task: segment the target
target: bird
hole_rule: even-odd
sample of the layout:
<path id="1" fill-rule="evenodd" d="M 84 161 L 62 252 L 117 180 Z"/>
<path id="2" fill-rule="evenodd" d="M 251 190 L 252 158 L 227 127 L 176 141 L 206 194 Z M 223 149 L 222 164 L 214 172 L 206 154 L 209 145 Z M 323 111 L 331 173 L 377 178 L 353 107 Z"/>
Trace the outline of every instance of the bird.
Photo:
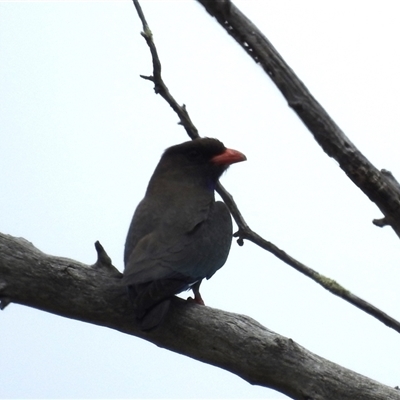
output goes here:
<path id="1" fill-rule="evenodd" d="M 211 138 L 198 138 L 167 148 L 163 154 L 150 180 L 144 197 L 135 210 L 127 235 L 124 253 L 124 269 L 122 281 L 128 292 L 135 316 L 143 331 L 150 330 L 160 325 L 167 315 L 172 297 L 186 290 L 193 290 L 194 298 L 187 299 L 205 305 L 199 290 L 202 279 L 210 279 L 225 263 L 230 250 L 232 238 L 232 219 L 227 206 L 221 201 L 216 201 L 214 192 L 219 178 L 231 164 L 247 160 L 245 155 L 238 151 L 227 148 L 219 140 Z"/>

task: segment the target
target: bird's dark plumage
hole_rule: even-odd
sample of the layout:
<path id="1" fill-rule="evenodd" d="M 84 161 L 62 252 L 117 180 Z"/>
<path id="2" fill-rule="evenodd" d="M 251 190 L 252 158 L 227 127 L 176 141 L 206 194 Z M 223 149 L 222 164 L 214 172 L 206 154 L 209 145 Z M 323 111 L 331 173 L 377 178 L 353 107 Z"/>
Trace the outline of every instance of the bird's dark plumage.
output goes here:
<path id="1" fill-rule="evenodd" d="M 209 279 L 225 262 L 230 249 L 232 233 L 232 224 L 230 214 L 225 204 L 214 199 L 214 189 L 219 178 L 229 165 L 246 159 L 244 155 L 234 150 L 228 149 L 219 141 L 215 139 L 203 138 L 170 147 L 165 151 L 150 180 L 145 196 L 136 209 L 127 235 L 124 258 L 125 266 L 123 282 L 127 287 L 134 306 L 137 319 L 141 321 L 142 329 L 148 330 L 160 324 L 167 313 L 171 297 L 185 290 L 192 288 L 195 294 L 195 301 L 203 303 L 198 289 L 203 278 Z"/>

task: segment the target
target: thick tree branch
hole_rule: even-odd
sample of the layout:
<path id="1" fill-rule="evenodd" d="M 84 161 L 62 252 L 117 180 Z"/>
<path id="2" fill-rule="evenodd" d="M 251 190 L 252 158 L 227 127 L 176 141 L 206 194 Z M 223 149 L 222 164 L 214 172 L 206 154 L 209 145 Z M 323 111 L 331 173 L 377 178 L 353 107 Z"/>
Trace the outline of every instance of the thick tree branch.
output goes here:
<path id="1" fill-rule="evenodd" d="M 295 399 L 325 400 L 330 399 L 353 400 L 400 400 L 400 392 L 326 360 L 308 351 L 290 339 L 281 336 L 269 330 L 248 317 L 202 306 L 176 299 L 165 323 L 153 332 L 141 332 L 137 325 L 125 290 L 107 255 L 98 247 L 100 261 L 90 266 L 65 258 L 59 258 L 42 253 L 26 240 L 0 234 L 0 299 L 21 304 L 63 316 L 115 329 L 124 333 L 140 337 L 159 346 L 230 371 L 251 383 L 275 389 Z M 107 268 L 99 267 L 99 263 L 105 262 Z"/>
<path id="2" fill-rule="evenodd" d="M 371 304 L 355 295 L 334 280 L 320 274 L 316 271 L 298 261 L 276 246 L 272 243 L 264 239 L 255 232 L 251 230 L 238 208 L 231 194 L 218 182 L 216 190 L 227 205 L 233 217 L 239 228 L 239 231 L 234 236 L 238 237 L 238 244 L 243 246 L 243 240 L 246 239 L 251 241 L 257 245 L 273 254 L 282 261 L 299 271 L 319 284 L 325 289 L 347 301 L 363 311 L 376 318 L 386 325 L 400 333 L 400 322 L 391 317 Z M 160 94 L 173 109 L 177 114 L 180 119 L 180 123 L 184 126 L 189 136 L 193 139 L 199 137 L 197 129 L 192 122 L 184 106 L 179 106 L 162 79 L 161 72 L 161 64 L 151 32 L 138 0 L 133 0 L 136 9 L 143 26 L 142 36 L 144 37 L 152 55 L 153 69 L 153 75 L 150 77 L 141 76 L 153 82 L 156 94 Z M 212 4 L 225 14 L 229 16 L 231 3 L 227 1 L 207 2 Z M 385 171 L 386 175 L 390 174 L 390 178 L 394 181 L 396 180 L 389 172 Z M 382 221 L 374 221 L 377 226 Z"/>
<path id="3" fill-rule="evenodd" d="M 399 391 L 378 383 L 311 353 L 291 340 L 274 333 L 248 317 L 200 306 L 177 299 L 173 302 L 173 307 L 164 324 L 152 332 L 141 332 L 135 321 L 133 312 L 124 288 L 120 283 L 120 273 L 114 268 L 110 259 L 100 244 L 96 243 L 98 259 L 94 265 L 90 266 L 69 259 L 50 256 L 39 251 L 27 241 L 0 234 L 0 308 L 4 309 L 11 301 L 63 316 L 107 327 L 142 338 L 162 347 L 227 370 L 236 374 L 251 383 L 275 389 L 295 399 L 384 400 L 400 399 Z M 182 124 L 193 139 L 198 133 L 184 107 L 177 104 L 161 79 L 161 68 L 155 47 L 151 48 L 152 38 L 148 25 L 144 23 L 144 36 L 152 52 L 154 67 L 154 76 L 144 78 L 154 81 L 156 92 L 161 94 L 178 114 Z M 239 226 L 239 242 L 246 238 L 271 251 L 290 265 L 293 259 L 249 229 L 229 193 L 221 189 L 220 193 L 227 203 L 231 202 L 232 213 Z M 229 1 L 217 1 L 223 5 L 224 12 L 229 12 Z"/>
<path id="4" fill-rule="evenodd" d="M 395 178 L 384 170 L 380 171 L 366 158 L 346 136 L 312 95 L 260 30 L 229 0 L 197 0 L 239 44 L 264 70 L 280 90 L 290 106 L 297 114 L 313 135 L 315 139 L 326 153 L 337 161 L 342 169 L 347 175 L 379 208 L 384 215 L 384 224 L 381 219 L 374 225 L 381 226 L 390 225 L 400 238 L 400 187 Z"/>

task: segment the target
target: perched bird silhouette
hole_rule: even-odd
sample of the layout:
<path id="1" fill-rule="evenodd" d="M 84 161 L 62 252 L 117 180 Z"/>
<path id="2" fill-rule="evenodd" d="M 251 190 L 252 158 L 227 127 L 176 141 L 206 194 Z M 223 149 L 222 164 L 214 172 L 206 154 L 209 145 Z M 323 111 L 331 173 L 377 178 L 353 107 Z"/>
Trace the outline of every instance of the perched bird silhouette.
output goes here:
<path id="1" fill-rule="evenodd" d="M 123 284 L 127 286 L 133 305 L 136 317 L 140 321 L 142 330 L 149 330 L 159 325 L 167 314 L 172 296 L 185 290 L 192 289 L 196 303 L 204 304 L 199 291 L 199 286 L 204 278 L 208 279 L 223 266 L 228 256 L 232 239 L 232 223 L 230 214 L 225 204 L 220 201 L 215 201 L 214 191 L 219 178 L 230 164 L 246 160 L 245 156 L 236 150 L 228 149 L 219 140 L 208 138 L 201 138 L 170 147 L 164 153 L 151 178 L 144 198 L 139 204 L 135 212 L 126 238 L 124 258 L 125 265 Z"/>

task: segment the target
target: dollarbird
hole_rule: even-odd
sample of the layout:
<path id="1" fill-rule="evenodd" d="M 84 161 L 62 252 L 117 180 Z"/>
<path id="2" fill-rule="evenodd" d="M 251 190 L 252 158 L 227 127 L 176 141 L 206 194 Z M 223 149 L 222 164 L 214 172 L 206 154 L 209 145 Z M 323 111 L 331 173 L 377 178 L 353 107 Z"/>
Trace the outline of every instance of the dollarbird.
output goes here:
<path id="1" fill-rule="evenodd" d="M 225 263 L 229 253 L 232 239 L 232 221 L 227 206 L 222 201 L 215 201 L 214 191 L 219 178 L 229 165 L 246 160 L 245 156 L 238 151 L 227 148 L 218 140 L 210 138 L 200 138 L 170 147 L 163 154 L 150 180 L 144 197 L 136 209 L 127 236 L 125 246 L 123 284 L 127 287 L 136 318 L 140 322 L 142 330 L 150 330 L 162 323 L 168 311 L 171 299 L 175 295 L 183 291 L 193 289 L 194 301 L 204 305 L 199 289 L 202 280 L 211 278 Z"/>

